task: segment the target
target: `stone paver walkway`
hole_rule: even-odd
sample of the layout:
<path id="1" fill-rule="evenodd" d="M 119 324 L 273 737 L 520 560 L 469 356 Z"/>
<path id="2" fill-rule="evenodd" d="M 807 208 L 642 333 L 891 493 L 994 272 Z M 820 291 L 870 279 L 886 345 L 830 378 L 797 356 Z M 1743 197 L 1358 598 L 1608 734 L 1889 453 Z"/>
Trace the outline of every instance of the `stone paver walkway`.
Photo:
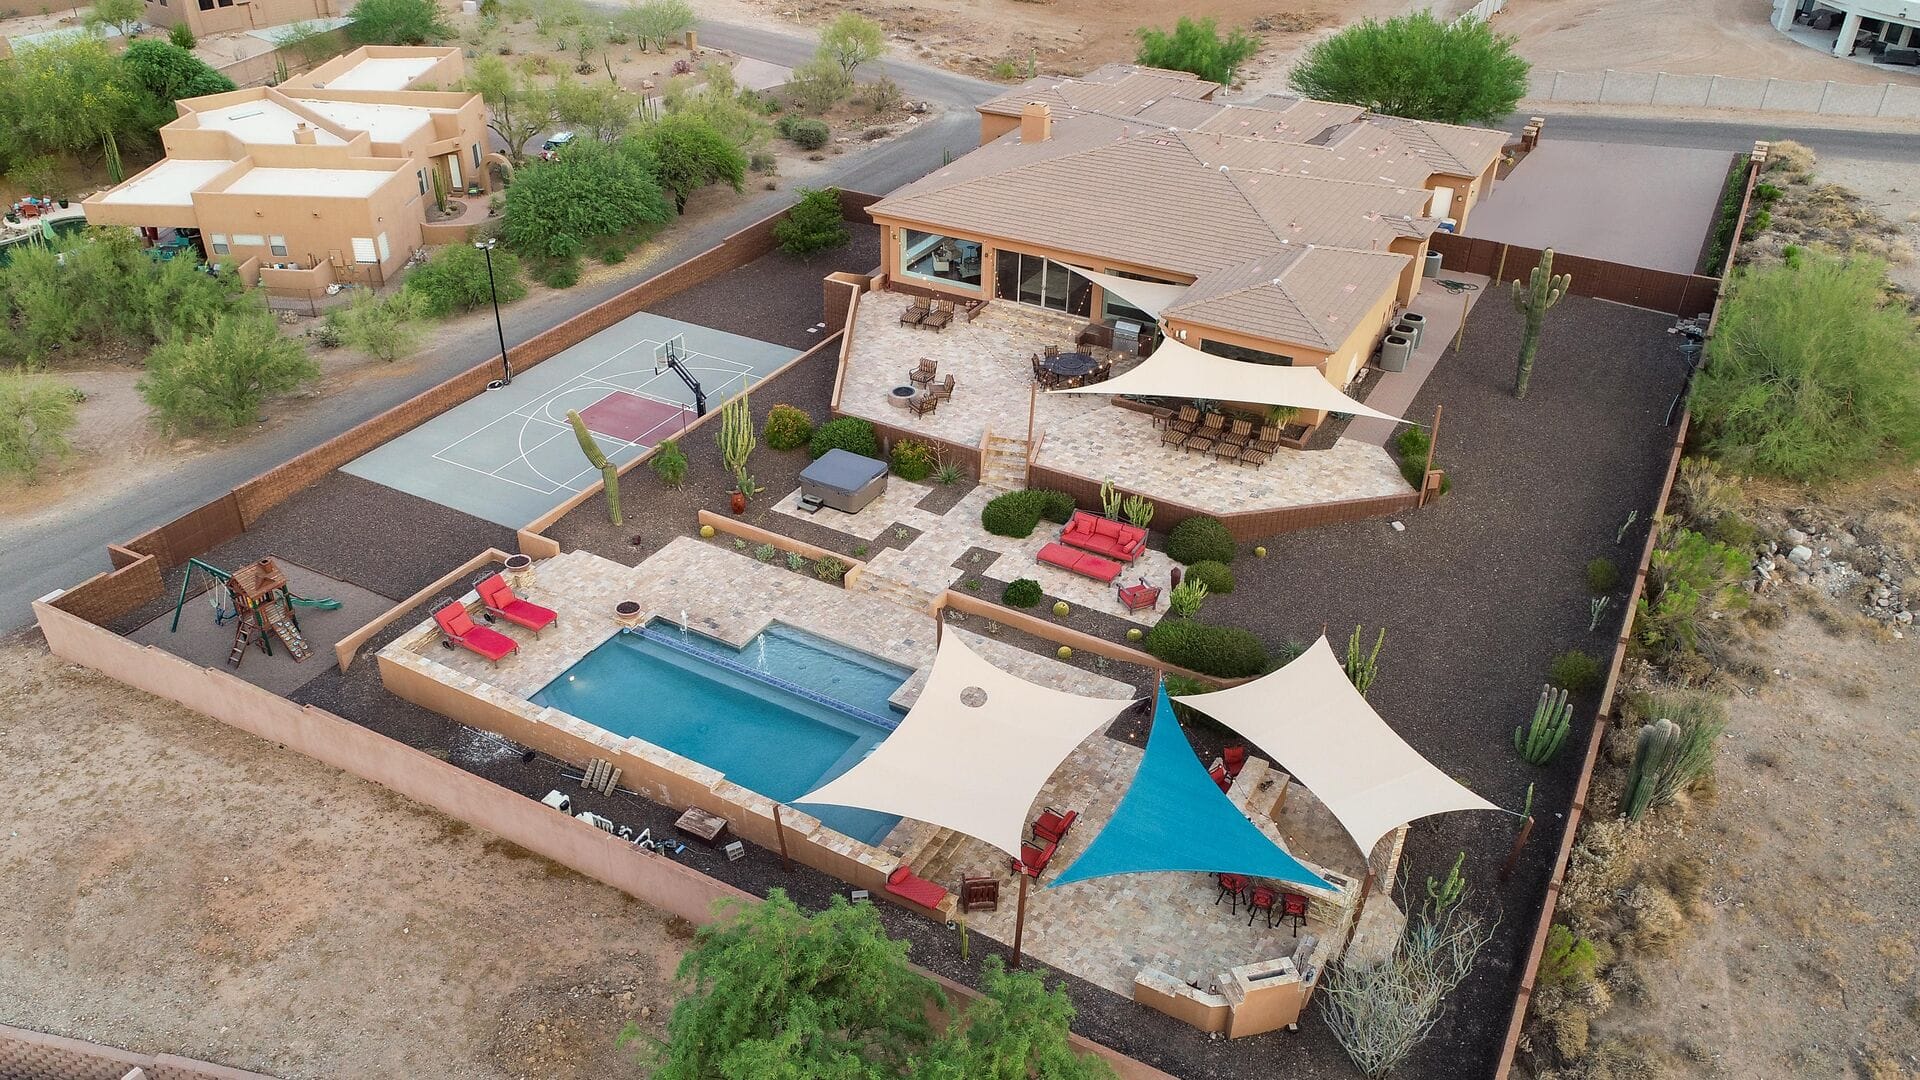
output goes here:
<path id="1" fill-rule="evenodd" d="M 1422 425 L 1431 425 L 1432 416 L 1407 416 L 1407 412 L 1428 377 L 1451 346 L 1468 311 L 1488 294 L 1491 280 L 1480 275 L 1443 271 L 1437 279 L 1426 279 L 1407 310 L 1426 316 L 1427 322 L 1419 345 L 1414 351 L 1404 372 L 1383 372 L 1365 400 L 1368 406 Z M 1350 423 L 1335 446 L 1350 441 L 1383 447 L 1400 425 L 1369 417 L 1358 417 Z M 1439 287 L 1437 280 L 1462 282 L 1477 287 L 1455 293 Z M 1507 302 L 1496 296 L 1496 302 Z"/>

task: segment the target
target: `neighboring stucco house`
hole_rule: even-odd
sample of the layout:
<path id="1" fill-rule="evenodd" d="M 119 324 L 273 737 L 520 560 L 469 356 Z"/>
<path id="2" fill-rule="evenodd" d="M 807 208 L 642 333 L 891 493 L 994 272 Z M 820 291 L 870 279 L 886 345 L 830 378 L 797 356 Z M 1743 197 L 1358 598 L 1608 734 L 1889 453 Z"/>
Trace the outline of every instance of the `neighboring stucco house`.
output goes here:
<path id="1" fill-rule="evenodd" d="M 335 59 L 276 88 L 253 88 L 179 101 L 179 118 L 160 128 L 165 159 L 82 204 L 91 223 L 135 226 L 153 238 L 167 230 L 197 236 L 204 255 L 211 260 L 260 258 L 272 285 L 318 288 L 336 281 L 383 282 L 423 244 L 423 225 L 433 200 L 434 174 L 451 193 L 475 182 L 487 187 L 485 107 L 477 93 L 409 90 L 414 84 L 457 85 L 464 71 L 461 52 L 453 48 L 365 47 Z"/>
<path id="2" fill-rule="evenodd" d="M 184 22 L 197 37 L 226 32 L 265 28 L 312 20 L 330 19 L 345 14 L 341 0 L 145 0 L 145 21 L 151 25 L 167 27 Z"/>
<path id="3" fill-rule="evenodd" d="M 1274 95 L 1244 104 L 1214 102 L 1219 85 L 1178 72 L 1114 64 L 1079 78 L 1039 78 L 979 106 L 982 147 L 873 204 L 870 212 L 883 231 L 883 269 L 891 280 L 952 295 L 1032 304 L 1108 322 L 1128 320 L 1150 328 L 1155 320 L 1065 266 L 1190 287 L 1160 314 L 1167 332 L 1204 351 L 1254 362 L 1317 366 L 1342 387 L 1361 369 L 1395 314 L 1418 290 L 1429 236 L 1438 228 L 1459 228 L 1492 180 L 1508 135 L 1504 132 L 1378 116 L 1356 107 Z"/>

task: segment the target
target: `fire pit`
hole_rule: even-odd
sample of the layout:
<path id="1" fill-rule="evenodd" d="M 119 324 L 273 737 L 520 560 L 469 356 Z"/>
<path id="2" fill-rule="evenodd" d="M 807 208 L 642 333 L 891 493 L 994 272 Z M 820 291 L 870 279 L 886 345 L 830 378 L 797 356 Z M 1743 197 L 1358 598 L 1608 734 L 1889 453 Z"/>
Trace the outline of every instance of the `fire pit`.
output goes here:
<path id="1" fill-rule="evenodd" d="M 904 408 L 917 396 L 918 390 L 910 385 L 901 385 L 891 389 L 888 394 L 888 399 L 893 406 Z"/>

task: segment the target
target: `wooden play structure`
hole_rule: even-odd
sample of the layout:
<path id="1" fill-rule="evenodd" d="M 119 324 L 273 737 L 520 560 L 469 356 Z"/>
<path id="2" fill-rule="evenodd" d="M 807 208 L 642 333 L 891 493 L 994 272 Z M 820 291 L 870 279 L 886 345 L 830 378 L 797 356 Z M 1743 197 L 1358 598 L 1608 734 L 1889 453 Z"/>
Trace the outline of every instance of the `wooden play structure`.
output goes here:
<path id="1" fill-rule="evenodd" d="M 278 638 L 296 663 L 307 659 L 313 650 L 301 632 L 294 609 L 298 606 L 337 610 L 340 602 L 330 599 L 311 600 L 291 593 L 285 574 L 272 558 L 264 558 L 230 573 L 197 559 L 189 559 L 170 632 L 175 631 L 197 573 L 212 578 L 210 589 L 217 624 L 235 621 L 234 637 L 227 664 L 238 669 L 250 645 L 257 643 L 263 653 L 273 655 L 273 639 Z"/>

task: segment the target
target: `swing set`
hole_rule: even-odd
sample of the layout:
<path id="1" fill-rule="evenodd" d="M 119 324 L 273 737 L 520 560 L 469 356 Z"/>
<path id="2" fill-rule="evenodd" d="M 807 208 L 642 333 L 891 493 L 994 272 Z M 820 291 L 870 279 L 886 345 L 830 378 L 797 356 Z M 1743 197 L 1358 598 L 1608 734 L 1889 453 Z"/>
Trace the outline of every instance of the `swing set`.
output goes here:
<path id="1" fill-rule="evenodd" d="M 227 663 L 237 669 L 251 644 L 257 643 L 265 654 L 273 656 L 272 639 L 278 638 L 295 661 L 302 662 L 313 652 L 299 627 L 295 609 L 336 610 L 342 606 L 338 599 L 300 597 L 291 592 L 285 575 L 271 558 L 265 558 L 230 573 L 196 558 L 189 558 L 169 633 L 177 632 L 181 615 L 197 576 L 207 579 L 205 590 L 213 607 L 216 627 L 235 622 L 235 635 Z"/>

